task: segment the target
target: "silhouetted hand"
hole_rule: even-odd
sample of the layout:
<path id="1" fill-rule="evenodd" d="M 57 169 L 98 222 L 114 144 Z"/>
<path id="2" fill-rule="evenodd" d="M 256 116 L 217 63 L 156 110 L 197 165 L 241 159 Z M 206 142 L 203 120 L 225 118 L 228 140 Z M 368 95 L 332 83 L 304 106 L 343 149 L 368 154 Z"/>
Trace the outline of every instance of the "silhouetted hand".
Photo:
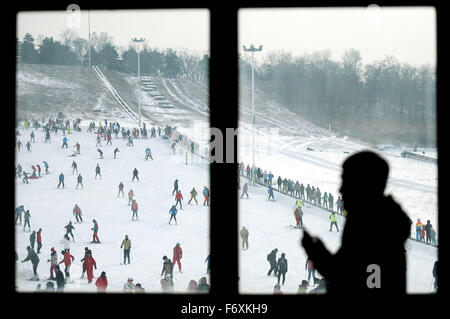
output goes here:
<path id="1" fill-rule="evenodd" d="M 301 242 L 303 247 L 308 255 L 310 257 L 314 255 L 317 255 L 327 251 L 324 245 L 321 240 L 315 237 L 313 237 L 307 232 L 309 231 L 304 230 L 303 233 L 304 234 Z"/>

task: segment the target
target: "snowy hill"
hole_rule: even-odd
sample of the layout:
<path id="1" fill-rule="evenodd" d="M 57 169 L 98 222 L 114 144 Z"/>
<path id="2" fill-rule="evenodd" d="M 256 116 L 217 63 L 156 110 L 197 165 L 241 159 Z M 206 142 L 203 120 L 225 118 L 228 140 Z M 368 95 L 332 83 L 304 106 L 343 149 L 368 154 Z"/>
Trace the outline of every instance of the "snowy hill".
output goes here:
<path id="1" fill-rule="evenodd" d="M 267 254 L 274 248 L 278 248 L 277 259 L 284 251 L 289 265 L 285 284 L 281 288 L 284 293 L 295 294 L 302 280 L 307 279 L 307 272 L 305 266 L 307 255 L 301 246 L 302 230 L 289 228 L 288 225 L 295 225 L 295 219 L 293 213 L 295 206 L 295 199 L 275 192 L 275 202 L 267 200 L 267 188 L 258 186 L 249 186 L 249 200 L 245 197 L 239 200 L 239 228 L 246 227 L 249 231 L 249 250 L 244 250 L 239 245 L 239 273 L 240 277 L 239 288 L 241 293 L 271 294 L 277 281 L 277 277 L 267 276 L 269 265 L 266 259 Z M 421 244 L 408 239 L 405 244 L 407 255 L 407 293 L 432 293 L 434 280 L 432 274 L 433 265 L 437 257 L 437 248 Z M 303 219 L 304 226 L 312 235 L 320 238 L 332 253 L 336 252 L 341 244 L 341 232 L 337 232 L 333 226 L 333 232 L 329 232 L 329 212 L 305 203 Z M 338 216 L 339 229 L 342 230 L 345 223 L 345 218 Z M 322 277 L 316 272 L 316 277 Z"/>
<path id="2" fill-rule="evenodd" d="M 94 279 L 105 270 L 109 283 L 108 291 L 121 291 L 128 277 L 133 277 L 135 283 L 140 282 L 147 292 L 161 291 L 159 280 L 162 267 L 162 255 L 172 258 L 172 249 L 178 241 L 183 249 L 183 273 L 178 273 L 178 267 L 174 271 L 175 292 L 184 292 L 190 280 L 207 276 L 205 260 L 209 253 L 209 207 L 203 206 L 201 191 L 209 182 L 209 168 L 207 163 L 184 163 L 184 154 L 170 155 L 169 142 L 160 138 L 134 140 L 134 147 L 127 147 L 124 139 L 113 139 L 113 147 L 101 141 L 105 159 L 99 159 L 94 133 L 85 133 L 86 127 L 82 127 L 83 132 L 68 135 L 70 149 L 61 149 L 62 141 L 61 133 L 56 136 L 52 135 L 52 143 L 43 143 L 44 132 L 35 130 L 36 144 L 32 143 L 32 152 L 27 152 L 23 147 L 17 154 L 17 160 L 27 172 L 31 172 L 31 165 L 40 164 L 43 168 L 43 160 L 48 161 L 50 174 L 43 173 L 42 178 L 23 184 L 20 178 L 16 178 L 16 206 L 22 204 L 31 212 L 31 230 L 42 228 L 43 247 L 41 251 L 38 272 L 40 279 L 49 277 L 49 266 L 50 248 L 54 246 L 61 261 L 61 240 L 65 232 L 64 226 L 71 220 L 76 221 L 71 211 L 76 203 L 82 210 L 83 224 L 74 224 L 75 243 L 71 244 L 71 252 L 75 259 L 70 272 L 74 283 L 66 286 L 66 291 L 96 291 L 94 284 L 88 284 L 86 279 L 79 279 L 82 271 L 80 260 L 83 256 L 85 246 L 91 249 L 98 268 L 94 272 Z M 33 291 L 38 283 L 25 280 L 32 276 L 30 262 L 22 264 L 18 261 L 16 281 L 18 291 Z M 169 209 L 175 202 L 172 193 L 174 179 L 179 179 L 180 189 L 184 196 L 183 209 L 177 215 L 178 225 L 169 225 Z M 16 225 L 16 250 L 21 261 L 25 257 L 30 234 Z M 130 265 L 119 265 L 122 260 L 120 246 L 127 233 L 132 243 Z M 132 212 L 128 203 L 127 193 L 132 188 L 139 207 L 139 222 L 131 221 Z M 84 189 L 76 189 L 76 175 L 72 175 L 71 163 L 74 159 L 78 165 L 78 170 L 83 177 Z M 99 224 L 99 237 L 102 244 L 90 244 L 94 217 Z M 193 186 L 199 194 L 199 205 L 186 205 Z M 72 147 L 78 141 L 81 146 L 81 156 L 67 157 L 73 153 Z M 57 189 L 58 176 L 62 171 L 65 175 L 65 189 Z M 144 151 L 147 146 L 151 147 L 154 160 L 144 161 Z M 122 181 L 125 186 L 125 197 L 118 197 L 118 184 Z M 131 182 L 132 170 L 136 167 L 139 172 L 139 182 Z M 102 179 L 94 179 L 95 167 L 98 162 L 101 168 Z M 30 130 L 20 130 L 22 143 L 29 139 Z M 119 146 L 120 153 L 113 160 L 113 149 Z"/>
<path id="3" fill-rule="evenodd" d="M 313 185 L 320 188 L 322 192 L 331 192 L 336 199 L 339 194 L 341 168 L 343 161 L 353 153 L 365 149 L 369 149 L 378 153 L 386 159 L 390 167 L 389 179 L 386 192 L 393 195 L 414 222 L 419 218 L 425 223 L 428 218 L 436 230 L 438 226 L 437 211 L 437 163 L 428 163 L 409 158 L 401 158 L 402 148 L 389 145 L 375 145 L 359 140 L 340 135 L 332 131 L 314 125 L 275 102 L 269 95 L 255 87 L 256 136 L 255 141 L 256 146 L 255 165 L 268 172 L 272 171 L 276 179 L 279 175 L 301 183 Z M 239 146 L 239 161 L 252 165 L 251 112 L 251 89 L 247 84 L 241 83 L 240 95 L 239 126 L 241 132 Z M 437 154 L 436 149 L 419 149 L 429 154 Z"/>
<path id="4" fill-rule="evenodd" d="M 168 226 L 168 210 L 173 202 L 172 183 L 177 177 L 186 202 L 191 187 L 195 186 L 199 194 L 209 178 L 208 164 L 196 164 L 184 165 L 184 156 L 170 157 L 168 142 L 158 139 L 136 140 L 133 148 L 126 147 L 124 140 L 113 140 L 114 147 L 104 145 L 105 160 L 98 160 L 94 135 L 86 132 L 69 135 L 69 145 L 80 142 L 82 155 L 78 158 L 67 157 L 73 151 L 60 149 L 62 136 L 52 137 L 53 144 L 44 144 L 42 131 L 37 132 L 36 141 L 30 154 L 21 149 L 16 160 L 29 172 L 31 165 L 49 161 L 51 174 L 24 186 L 18 178 L 16 182 L 17 205 L 23 203 L 32 215 L 32 229 L 43 228 L 43 246 L 39 271 L 41 277 L 48 277 L 48 254 L 53 245 L 59 253 L 65 224 L 71 219 L 73 206 L 76 202 L 83 211 L 84 223 L 75 227 L 76 242 L 72 252 L 77 260 L 71 270 L 75 279 L 81 272 L 80 260 L 84 248 L 91 239 L 92 218 L 96 218 L 100 227 L 99 235 L 102 249 L 90 246 L 99 268 L 94 274 L 98 276 L 103 269 L 110 279 L 110 289 L 120 291 L 126 279 L 130 275 L 148 291 L 159 291 L 159 276 L 162 266 L 162 255 L 171 256 L 175 243 L 179 241 L 184 250 L 183 264 L 184 274 L 175 274 L 175 291 L 184 291 L 190 279 L 198 280 L 205 272 L 204 260 L 209 252 L 209 210 L 201 206 L 189 206 L 179 214 L 179 226 Z M 337 197 L 339 193 L 341 166 L 346 157 L 359 150 L 370 149 L 380 153 L 390 164 L 390 176 L 386 192 L 393 195 L 413 221 L 420 217 L 422 221 L 430 220 L 437 230 L 437 164 L 401 158 L 402 148 L 388 145 L 373 145 L 314 125 L 274 102 L 270 96 L 256 87 L 256 113 L 257 141 L 256 165 L 273 173 L 316 187 Z M 128 118 L 94 72 L 77 71 L 80 67 L 65 67 L 29 65 L 18 67 L 18 114 L 54 117 L 60 109 L 71 117 L 98 121 L 106 118 L 119 121 L 123 126 L 136 127 L 136 122 Z M 305 254 L 298 244 L 302 234 L 285 226 L 295 223 L 292 215 L 293 199 L 277 194 L 275 203 L 265 201 L 267 194 L 264 188 L 250 187 L 251 200 L 240 200 L 239 212 L 240 226 L 246 225 L 250 232 L 250 250 L 240 251 L 240 288 L 243 292 L 272 293 L 275 281 L 266 276 L 266 254 L 275 247 L 284 252 L 291 263 L 284 292 L 295 293 L 304 275 Z M 148 126 L 170 124 L 191 137 L 195 135 L 194 121 L 209 121 L 208 87 L 204 82 L 176 79 L 152 79 L 156 90 L 174 107 L 168 108 L 160 107 L 155 99 L 146 92 L 140 92 L 142 119 Z M 432 292 L 431 267 L 437 257 L 437 248 L 408 241 L 408 292 Z M 251 98 L 249 85 L 241 83 L 239 125 L 242 133 L 239 137 L 239 161 L 252 164 L 251 127 Z M 317 207 L 305 208 L 304 220 L 309 231 L 321 238 L 333 250 L 340 246 L 340 234 L 328 232 L 328 215 Z M 102 69 L 104 74 L 128 105 L 137 113 L 138 95 L 135 78 L 114 71 Z M 127 199 L 117 198 L 117 186 L 122 179 L 126 194 L 132 186 L 140 209 L 140 222 L 132 222 Z M 126 233 L 132 241 L 132 265 L 120 266 L 120 244 Z M 35 283 L 23 280 L 32 274 L 29 265 L 24 264 L 24 268 L 18 264 L 18 285 L 20 291 L 35 289 Z M 20 258 L 24 257 L 29 234 L 16 227 L 17 233 L 16 245 Z M 84 177 L 85 190 L 75 190 L 76 177 L 71 175 L 71 165 L 73 158 L 77 161 L 80 172 Z M 84 281 L 76 279 L 67 289 L 77 291 L 96 291 Z M 65 172 L 67 189 L 57 190 L 58 173 Z M 152 149 L 155 161 L 143 161 L 144 151 L 148 144 Z M 103 180 L 94 180 L 94 168 L 98 161 L 102 169 Z M 138 168 L 141 182 L 131 183 L 131 170 Z M 118 159 L 112 160 L 112 151 L 118 145 L 120 150 Z M 22 142 L 27 141 L 30 131 L 21 131 L 24 136 Z M 426 154 L 436 154 L 436 149 L 427 149 Z M 255 265 L 264 265 L 262 270 L 255 270 Z"/>
<path id="5" fill-rule="evenodd" d="M 101 117 L 121 119 L 124 115 L 116 101 L 103 84 L 98 78 L 95 72 L 87 67 L 75 66 L 64 66 L 33 64 L 18 64 L 16 81 L 17 111 L 19 116 L 32 115 L 39 117 L 55 117 L 59 111 L 74 119 L 76 114 L 83 114 L 83 119 L 95 119 L 100 112 Z M 120 81 L 120 75 L 116 72 L 112 71 L 109 75 L 112 81 Z M 130 90 L 128 83 L 124 81 L 121 88 L 122 92 Z M 137 100 L 131 100 L 128 98 L 127 102 L 132 105 L 137 104 Z"/>

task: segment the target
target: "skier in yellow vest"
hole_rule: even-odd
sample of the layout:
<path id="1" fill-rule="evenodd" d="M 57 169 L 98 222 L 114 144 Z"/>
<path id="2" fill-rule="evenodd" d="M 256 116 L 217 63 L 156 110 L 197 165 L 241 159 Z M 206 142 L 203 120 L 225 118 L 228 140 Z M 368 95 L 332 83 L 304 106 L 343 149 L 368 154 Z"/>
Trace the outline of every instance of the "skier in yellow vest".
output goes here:
<path id="1" fill-rule="evenodd" d="M 303 206 L 303 200 L 301 199 L 297 199 L 296 202 L 296 207 L 298 208 L 302 208 Z"/>
<path id="2" fill-rule="evenodd" d="M 332 231 L 332 226 L 335 225 L 338 232 L 339 232 L 339 230 L 337 222 L 337 215 L 336 217 L 335 212 L 332 212 L 329 218 L 331 221 L 330 227 L 329 231 Z"/>

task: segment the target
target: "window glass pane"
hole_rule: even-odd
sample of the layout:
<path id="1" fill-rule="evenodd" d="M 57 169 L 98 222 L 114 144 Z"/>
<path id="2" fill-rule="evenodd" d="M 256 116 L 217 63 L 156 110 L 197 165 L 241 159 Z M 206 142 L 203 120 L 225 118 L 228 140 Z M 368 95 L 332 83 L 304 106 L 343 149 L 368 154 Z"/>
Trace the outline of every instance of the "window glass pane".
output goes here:
<path id="1" fill-rule="evenodd" d="M 342 229 L 345 233 L 346 213 L 336 208 L 340 195 L 342 164 L 346 159 L 362 150 L 371 150 L 386 160 L 390 169 L 385 195 L 391 195 L 412 221 L 410 238 L 405 241 L 407 268 L 407 293 L 430 293 L 435 291 L 433 269 L 437 256 L 438 230 L 437 191 L 436 99 L 436 12 L 432 7 L 386 7 L 371 6 L 367 8 L 329 8 L 243 9 L 239 10 L 239 155 L 240 167 L 239 232 L 244 227 L 249 231 L 248 243 L 239 244 L 239 292 L 272 294 L 278 281 L 270 271 L 269 253 L 277 247 L 276 262 L 284 252 L 289 265 L 285 281 L 280 277 L 281 291 L 286 294 L 296 294 L 303 280 L 308 281 L 307 254 L 299 242 L 303 236 L 303 228 L 298 229 L 294 213 L 298 196 L 304 199 L 302 220 L 297 223 L 322 241 L 333 255 L 341 248 Z M 369 224 L 378 226 L 380 243 L 402 231 L 394 227 L 385 207 L 379 206 Z M 430 220 L 434 233 L 428 225 L 423 239 L 416 237 L 416 224 L 419 218 L 424 225 Z M 310 199 L 306 192 L 309 187 L 320 190 L 321 200 Z M 331 210 L 336 211 L 338 232 L 335 225 L 330 232 Z M 311 275 L 305 288 L 308 293 L 317 288 Z M 273 202 L 268 187 L 272 177 Z M 323 275 L 316 271 L 315 276 L 322 279 Z"/>
<path id="2" fill-rule="evenodd" d="M 76 5 L 70 5 L 66 11 L 40 12 L 21 12 L 17 15 L 16 140 L 16 223 L 15 227 L 16 273 L 17 292 L 33 292 L 39 283 L 46 290 L 47 278 L 56 276 L 50 261 L 59 264 L 62 278 L 66 274 L 65 292 L 97 292 L 96 283 L 104 284 L 101 274 L 105 271 L 108 284 L 106 292 L 140 291 L 138 283 L 149 293 L 168 291 L 194 293 L 188 287 L 205 292 L 210 284 L 208 255 L 209 251 L 209 162 L 203 151 L 208 141 L 202 137 L 203 128 L 209 126 L 209 11 L 205 9 L 80 11 Z M 26 260 L 28 244 L 40 260 L 34 275 L 32 262 L 37 260 L 34 253 L 30 253 L 31 262 Z M 89 249 L 96 264 L 91 274 L 92 261 L 81 261 Z M 163 265 L 163 255 L 173 262 L 173 273 Z M 66 248 L 71 250 L 64 260 L 62 253 Z M 55 289 L 58 283 L 51 281 Z M 41 281 L 30 281 L 38 277 Z"/>

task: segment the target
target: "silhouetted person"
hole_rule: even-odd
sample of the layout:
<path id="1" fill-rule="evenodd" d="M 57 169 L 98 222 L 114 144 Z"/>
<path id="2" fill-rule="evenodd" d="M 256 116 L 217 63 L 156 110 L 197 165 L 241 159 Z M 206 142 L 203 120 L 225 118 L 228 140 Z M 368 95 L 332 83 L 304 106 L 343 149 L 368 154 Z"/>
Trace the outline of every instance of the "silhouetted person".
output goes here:
<path id="1" fill-rule="evenodd" d="M 406 293 L 406 258 L 404 244 L 410 233 L 410 224 L 408 218 L 399 205 L 389 196 L 383 196 L 389 171 L 388 163 L 374 152 L 364 151 L 347 158 L 343 165 L 342 183 L 340 191 L 343 196 L 345 209 L 348 213 L 343 232 L 341 247 L 335 255 L 331 254 L 319 239 L 313 239 L 305 230 L 302 244 L 307 253 L 309 258 L 313 260 L 316 270 L 326 279 L 327 293 L 334 294 L 402 294 Z M 374 222 L 374 218 L 380 214 L 388 222 L 391 230 L 388 236 L 382 235 L 382 229 L 379 223 Z M 371 266 L 375 264 L 379 266 L 379 272 Z"/>

